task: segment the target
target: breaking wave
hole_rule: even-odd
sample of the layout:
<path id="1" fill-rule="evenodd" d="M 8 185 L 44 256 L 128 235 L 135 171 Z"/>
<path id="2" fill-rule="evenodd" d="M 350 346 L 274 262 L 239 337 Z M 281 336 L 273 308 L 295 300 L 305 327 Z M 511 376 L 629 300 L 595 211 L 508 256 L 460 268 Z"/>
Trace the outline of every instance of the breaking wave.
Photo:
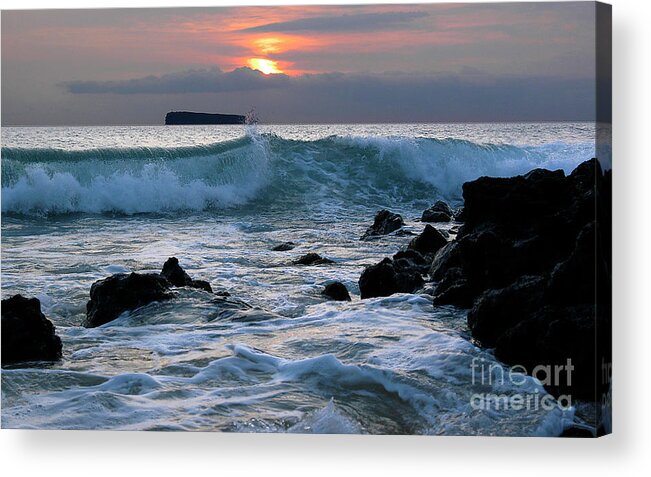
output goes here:
<path id="1" fill-rule="evenodd" d="M 508 176 L 520 174 L 537 167 L 570 171 L 579 163 L 595 155 L 594 143 L 567 144 L 560 143 L 532 146 L 480 144 L 458 139 L 355 137 L 335 136 L 309 141 L 284 139 L 273 134 L 250 133 L 240 139 L 200 146 L 164 148 L 114 148 L 79 150 L 10 148 L 2 148 L 2 212 L 16 214 L 115 213 L 125 214 L 193 211 L 262 205 L 297 206 L 326 201 L 347 205 L 385 206 L 411 203 L 440 197 L 452 201 L 460 199 L 461 184 L 483 175 Z"/>

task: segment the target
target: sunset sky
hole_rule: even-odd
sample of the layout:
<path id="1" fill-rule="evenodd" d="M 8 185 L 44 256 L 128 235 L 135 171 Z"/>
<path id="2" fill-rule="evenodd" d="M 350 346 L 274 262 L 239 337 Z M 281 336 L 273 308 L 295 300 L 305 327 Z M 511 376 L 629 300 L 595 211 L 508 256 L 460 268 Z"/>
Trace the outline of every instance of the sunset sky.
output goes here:
<path id="1" fill-rule="evenodd" d="M 327 6 L 83 10 L 2 11 L 2 125 L 161 124 L 167 110 L 244 113 L 253 107 L 265 123 L 401 122 L 537 120 L 593 120 L 595 116 L 595 8 L 592 2 L 572 3 L 536 3 Z"/>

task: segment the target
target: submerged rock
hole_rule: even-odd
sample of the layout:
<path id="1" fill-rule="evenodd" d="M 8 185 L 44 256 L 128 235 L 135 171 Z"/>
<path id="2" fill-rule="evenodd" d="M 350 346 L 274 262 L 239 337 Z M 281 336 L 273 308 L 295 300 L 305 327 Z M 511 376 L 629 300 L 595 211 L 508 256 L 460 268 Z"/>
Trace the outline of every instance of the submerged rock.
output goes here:
<path id="1" fill-rule="evenodd" d="M 454 214 L 452 210 L 447 203 L 439 200 L 433 205 L 422 213 L 421 222 L 449 222 L 453 220 Z"/>
<path id="2" fill-rule="evenodd" d="M 271 249 L 273 251 L 288 251 L 293 249 L 296 247 L 296 243 L 289 241 L 291 242 L 285 242 L 276 246 Z"/>
<path id="3" fill-rule="evenodd" d="M 40 301 L 36 298 L 27 298 L 20 295 L 15 295 L 10 298 L 2 300 L 1 307 L 2 348 L 1 359 L 3 365 L 17 362 L 36 361 L 56 361 L 62 357 L 62 343 L 51 321 L 42 313 Z"/>
<path id="4" fill-rule="evenodd" d="M 333 282 L 326 285 L 324 290 L 323 290 L 322 294 L 336 301 L 351 301 L 350 295 L 346 287 L 343 283 L 339 282 Z"/>
<path id="5" fill-rule="evenodd" d="M 302 256 L 298 259 L 294 261 L 294 264 L 303 265 L 311 265 L 330 264 L 335 262 L 327 258 L 325 258 L 316 253 L 312 252 Z"/>
<path id="6" fill-rule="evenodd" d="M 114 320 L 124 312 L 134 310 L 150 303 L 169 299 L 175 296 L 169 291 L 172 285 L 166 278 L 159 274 L 150 273 L 144 274 L 133 273 L 129 274 L 116 274 L 96 282 L 91 286 L 90 299 L 87 304 L 87 314 L 84 326 L 90 328 L 99 326 Z"/>
<path id="7" fill-rule="evenodd" d="M 375 217 L 373 225 L 369 227 L 359 240 L 365 240 L 371 238 L 389 234 L 399 229 L 404 226 L 404 222 L 401 216 L 385 209 L 378 212 Z"/>
<path id="8" fill-rule="evenodd" d="M 179 264 L 177 257 L 171 257 L 164 263 L 161 275 L 164 277 L 174 286 L 179 287 L 188 287 L 201 289 L 210 293 L 212 293 L 212 287 L 207 281 L 201 280 L 193 280 L 184 270 Z"/>

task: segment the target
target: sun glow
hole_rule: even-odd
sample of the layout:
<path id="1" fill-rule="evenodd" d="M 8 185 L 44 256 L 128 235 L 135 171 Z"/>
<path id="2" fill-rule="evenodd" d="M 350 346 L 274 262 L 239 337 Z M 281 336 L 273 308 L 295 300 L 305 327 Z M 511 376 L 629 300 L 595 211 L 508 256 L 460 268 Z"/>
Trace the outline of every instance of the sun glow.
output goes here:
<path id="1" fill-rule="evenodd" d="M 283 73 L 283 71 L 279 69 L 277 62 L 272 60 L 260 58 L 250 58 L 247 63 L 250 68 L 257 70 L 261 72 L 266 75 Z"/>
<path id="2" fill-rule="evenodd" d="M 283 50 L 284 43 L 282 39 L 275 37 L 265 37 L 263 38 L 259 38 L 254 41 L 254 46 L 260 53 L 265 55 L 271 53 L 277 53 Z"/>

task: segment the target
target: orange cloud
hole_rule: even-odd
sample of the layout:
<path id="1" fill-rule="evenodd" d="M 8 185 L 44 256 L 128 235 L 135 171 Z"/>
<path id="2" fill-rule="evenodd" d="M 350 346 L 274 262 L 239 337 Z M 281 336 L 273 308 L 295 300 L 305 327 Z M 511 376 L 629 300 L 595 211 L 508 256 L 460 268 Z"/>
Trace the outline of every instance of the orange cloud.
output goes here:
<path id="1" fill-rule="evenodd" d="M 80 21 L 60 25 L 43 23 L 32 29 L 15 29 L 7 35 L 3 19 L 3 57 L 34 61 L 56 57 L 68 65 L 103 58 L 105 68 L 90 67 L 87 76 L 127 76 L 135 71 L 149 71 L 154 75 L 185 68 L 217 67 L 226 71 L 246 66 L 256 59 L 260 67 L 272 73 L 281 71 L 288 75 L 334 71 L 373 71 L 410 70 L 437 71 L 441 65 L 429 62 L 425 52 L 460 45 L 481 45 L 502 42 L 517 42 L 518 46 L 541 43 L 575 43 L 576 19 L 558 21 L 558 15 L 540 12 L 534 15 L 525 7 L 470 10 L 454 4 L 435 5 L 310 6 L 225 8 L 212 10 L 170 9 L 154 20 L 141 16 L 126 15 L 118 22 L 112 21 L 92 26 Z M 416 16 L 416 23 L 385 23 L 382 31 L 355 30 L 349 22 L 344 30 L 330 23 L 330 18 L 349 17 L 365 13 L 403 14 L 407 12 L 428 12 L 425 16 Z M 282 31 L 282 23 L 286 28 L 288 22 L 321 20 L 321 28 L 303 31 L 299 28 Z M 550 38 L 535 34 L 538 24 L 547 26 L 557 24 L 561 30 Z M 409 55 L 423 47 L 437 47 L 421 49 L 421 61 L 408 61 Z M 529 25 L 528 31 L 517 33 L 511 29 L 511 25 Z M 278 24 L 278 32 L 263 27 Z M 123 65 L 118 72 L 110 65 Z"/>

